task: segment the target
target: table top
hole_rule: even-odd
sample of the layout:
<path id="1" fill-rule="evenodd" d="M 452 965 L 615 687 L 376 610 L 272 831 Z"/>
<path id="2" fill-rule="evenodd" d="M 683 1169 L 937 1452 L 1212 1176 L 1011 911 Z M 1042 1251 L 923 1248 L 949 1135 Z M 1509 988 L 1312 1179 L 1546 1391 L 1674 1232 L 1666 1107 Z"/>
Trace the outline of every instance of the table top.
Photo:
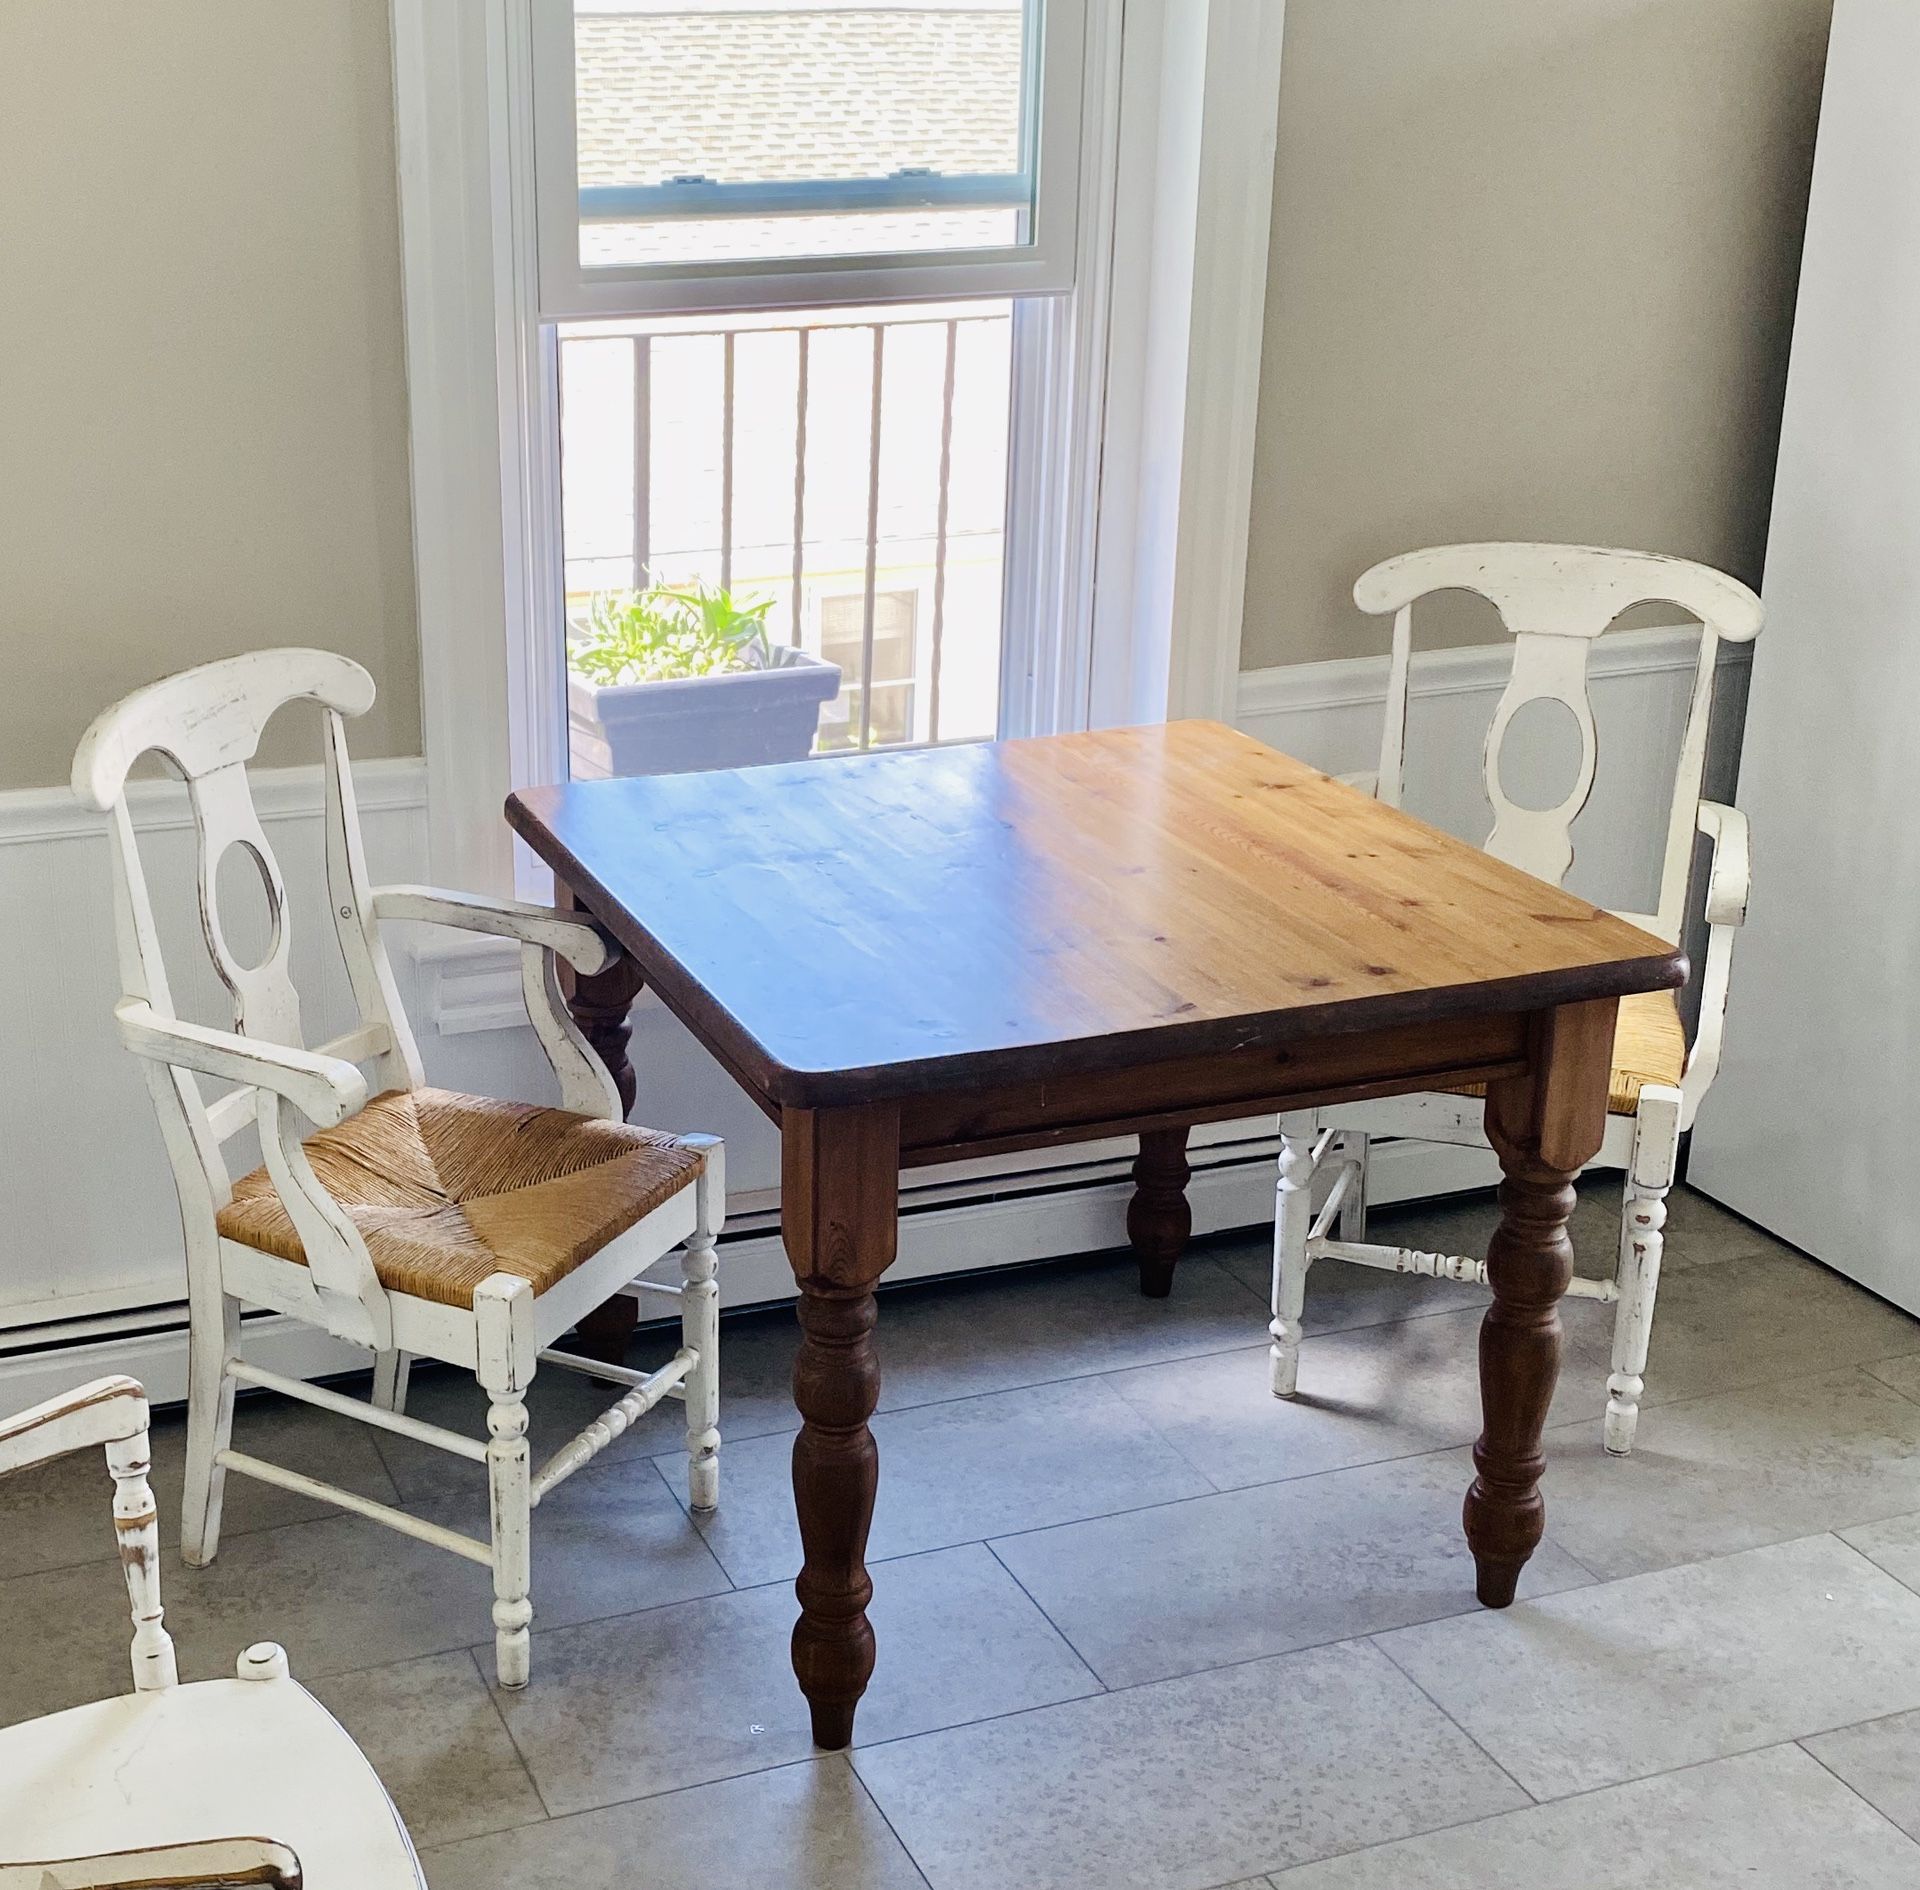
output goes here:
<path id="1" fill-rule="evenodd" d="M 1681 985 L 1687 961 L 1661 940 L 1224 726 L 1185 723 L 676 776 L 625 778 L 522 790 L 507 802 L 509 823 L 629 950 L 656 993 L 739 1075 L 775 1105 L 812 1109 L 1290 1043 L 1338 1031 L 1525 1010 Z"/>

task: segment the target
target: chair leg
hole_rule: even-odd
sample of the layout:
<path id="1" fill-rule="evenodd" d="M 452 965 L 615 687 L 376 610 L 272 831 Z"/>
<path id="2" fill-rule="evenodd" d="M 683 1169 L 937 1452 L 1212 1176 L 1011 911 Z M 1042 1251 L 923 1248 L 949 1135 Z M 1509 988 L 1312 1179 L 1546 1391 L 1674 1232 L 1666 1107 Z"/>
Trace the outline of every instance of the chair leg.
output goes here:
<path id="1" fill-rule="evenodd" d="M 219 1545 L 226 1471 L 216 1458 L 230 1447 L 236 1385 L 226 1370 L 227 1361 L 238 1353 L 240 1334 L 240 1302 L 220 1290 L 216 1275 L 205 1291 L 191 1293 L 188 1374 L 188 1422 L 181 1534 L 181 1558 L 188 1567 L 205 1567 L 215 1559 Z"/>
<path id="2" fill-rule="evenodd" d="M 682 1344 L 698 1360 L 685 1381 L 686 1444 L 689 1455 L 689 1503 L 695 1512 L 710 1512 L 718 1507 L 720 1431 L 718 1425 L 720 1395 L 719 1366 L 719 1317 L 715 1246 L 711 1235 L 694 1235 L 685 1251 L 682 1308 Z"/>
<path id="3" fill-rule="evenodd" d="M 496 1397 L 490 1392 L 488 1461 L 494 1592 L 492 1615 L 496 1633 L 496 1674 L 502 1688 L 524 1688 L 530 1677 L 530 1624 L 532 1619 L 530 1556 L 531 1507 L 527 1409 L 519 1391 Z"/>
<path id="4" fill-rule="evenodd" d="M 380 1353 L 376 1357 L 372 1391 L 372 1403 L 377 1407 L 398 1415 L 404 1414 L 410 1379 L 411 1355 L 398 1349 Z"/>
<path id="5" fill-rule="evenodd" d="M 1310 1265 L 1308 1243 L 1311 1220 L 1312 1149 L 1318 1124 L 1313 1112 L 1301 1112 L 1280 1117 L 1282 1146 L 1278 1163 L 1270 1335 L 1271 1387 L 1274 1397 L 1291 1398 L 1296 1392 L 1306 1278 Z"/>
<path id="6" fill-rule="evenodd" d="M 530 1679 L 531 1572 L 530 1568 L 531 1500 L 530 1450 L 527 1440 L 529 1417 L 523 1397 L 536 1369 L 537 1347 L 532 1334 L 533 1294 L 525 1281 L 495 1274 L 474 1289 L 480 1381 L 489 1396 L 487 1461 L 489 1485 L 497 1681 L 502 1688 L 519 1689 Z"/>
<path id="7" fill-rule="evenodd" d="M 1370 1139 L 1366 1131 L 1350 1130 L 1341 1132 L 1337 1139 L 1336 1150 L 1339 1161 L 1354 1171 L 1339 1213 L 1339 1238 L 1346 1242 L 1358 1244 L 1366 1240 L 1368 1216 L 1367 1191 Z"/>
<path id="8" fill-rule="evenodd" d="M 1630 1453 L 1636 1431 L 1663 1250 L 1666 1199 L 1673 1180 L 1678 1156 L 1680 1091 L 1664 1086 L 1641 1091 L 1631 1158 L 1625 1183 L 1617 1285 L 1618 1297 L 1603 1439 L 1607 1452 L 1623 1456 Z"/>

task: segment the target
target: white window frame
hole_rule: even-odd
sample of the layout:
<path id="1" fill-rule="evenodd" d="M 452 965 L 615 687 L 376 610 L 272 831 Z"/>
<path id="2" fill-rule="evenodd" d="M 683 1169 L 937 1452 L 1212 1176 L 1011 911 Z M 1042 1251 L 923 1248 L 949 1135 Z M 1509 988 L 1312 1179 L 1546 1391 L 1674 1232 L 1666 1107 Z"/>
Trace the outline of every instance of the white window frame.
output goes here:
<path id="1" fill-rule="evenodd" d="M 1023 172 L 999 179 L 949 180 L 978 190 L 996 186 L 998 201 L 1032 204 L 1031 239 L 1017 244 L 968 250 L 618 266 L 582 267 L 576 133 L 574 12 L 569 0 L 538 0 L 531 12 L 538 270 L 541 315 L 547 321 L 655 313 L 731 313 L 739 310 L 1032 296 L 1062 292 L 1072 287 L 1079 215 L 1083 52 L 1115 18 L 1110 10 L 1089 16 L 1085 0 L 1048 0 L 1036 19 L 1035 0 L 1025 0 L 1026 57 L 1039 79 L 1024 133 Z M 827 211 L 867 207 L 854 183 L 835 189 L 823 183 L 802 207 Z M 859 184 L 911 191 L 911 180 L 867 179 Z"/>
<path id="2" fill-rule="evenodd" d="M 1072 297 L 1021 302 L 1016 319 L 1046 332 L 1018 356 L 1012 433 L 1003 724 L 1009 735 L 1191 715 L 1231 719 L 1237 681 L 1285 0 L 1093 0 Z M 514 784 L 551 775 L 564 720 L 556 665 L 539 659 L 531 627 L 555 622 L 561 589 L 556 442 L 541 417 L 551 409 L 554 348 L 542 345 L 533 174 L 531 44 L 525 0 L 391 0 L 430 865 L 440 881 L 502 894 L 527 881 L 499 810 Z M 428 1002 L 443 1032 L 518 1022 L 510 965 L 478 940 L 438 960 Z"/>

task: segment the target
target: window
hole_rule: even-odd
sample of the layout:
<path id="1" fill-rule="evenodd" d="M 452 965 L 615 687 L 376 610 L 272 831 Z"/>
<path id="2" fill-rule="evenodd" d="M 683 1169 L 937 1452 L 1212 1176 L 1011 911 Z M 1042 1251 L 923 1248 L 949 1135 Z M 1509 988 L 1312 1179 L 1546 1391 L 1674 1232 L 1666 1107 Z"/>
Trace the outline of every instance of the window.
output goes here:
<path id="1" fill-rule="evenodd" d="M 1030 374 L 1065 330 L 1043 310 L 1072 291 L 1083 22 L 1078 0 L 536 0 L 535 82 L 540 328 L 553 365 L 541 425 L 555 445 L 561 605 L 541 661 L 564 670 L 565 766 L 578 776 L 677 769 L 993 737 L 1003 726 L 1009 491 L 1023 445 L 1012 414 L 1023 360 Z M 726 660 L 731 686 L 670 693 L 644 685 Z M 712 628 L 741 654 L 718 657 Z"/>
<path id="2" fill-rule="evenodd" d="M 668 546 L 668 508 L 703 480 L 710 521 L 686 533 L 714 586 L 727 541 L 744 556 L 755 510 L 794 468 L 793 452 L 740 456 L 738 446 L 782 404 L 759 399 L 752 323 L 823 328 L 884 318 L 890 380 L 911 318 L 957 310 L 1000 318 L 1008 395 L 992 405 L 969 394 L 963 324 L 944 590 L 920 523 L 921 558 L 892 569 L 896 464 L 937 493 L 924 431 L 897 460 L 883 413 L 868 742 L 912 725 L 915 741 L 1232 711 L 1284 6 L 1192 0 L 833 0 L 392 0 L 430 870 L 446 882 L 542 896 L 546 876 L 509 844 L 498 809 L 512 787 L 563 777 L 570 765 L 567 627 L 599 594 L 633 588 L 639 456 L 632 363 L 636 336 L 693 335 L 735 332 L 733 527 L 716 516 L 724 453 L 709 404 L 704 455 L 657 452 L 671 388 L 657 360 L 648 390 L 646 563 Z M 953 30 L 1019 35 L 1018 163 L 941 138 L 770 177 L 766 149 L 735 170 L 683 145 L 626 182 L 642 190 L 688 178 L 782 187 L 779 215 L 842 220 L 673 261 L 661 250 L 595 260 L 581 229 L 648 222 L 656 237 L 703 223 L 743 231 L 770 206 L 717 198 L 618 205 L 580 193 L 622 187 L 615 172 L 580 171 L 575 30 L 623 18 L 660 31 L 730 15 L 727 31 L 831 13 L 845 32 L 903 15 L 985 15 Z M 805 652 L 853 648 L 841 599 L 858 593 L 866 660 L 867 572 L 816 559 L 808 522 L 796 605 L 789 520 L 784 572 L 767 610 L 786 649 L 797 612 Z M 481 1030 L 519 1014 L 495 987 L 509 972 L 478 950 L 445 954 L 433 1003 L 444 1027 Z M 966 426 L 989 417 L 1004 432 L 1001 509 L 976 528 L 964 514 Z M 987 246 L 872 248 L 882 215 L 908 216 L 945 243 L 954 212 L 1000 219 Z M 835 688 L 820 746 L 857 744 L 857 701 Z M 897 62 L 865 84 L 868 106 L 915 97 L 912 69 Z M 703 67 L 675 74 L 698 122 L 725 75 Z M 809 446 L 844 428 L 859 446 L 873 429 L 821 406 Z M 982 652 L 998 661 L 994 701 L 971 701 Z M 910 640 L 892 592 L 914 592 Z M 807 519 L 828 490 L 808 473 Z"/>

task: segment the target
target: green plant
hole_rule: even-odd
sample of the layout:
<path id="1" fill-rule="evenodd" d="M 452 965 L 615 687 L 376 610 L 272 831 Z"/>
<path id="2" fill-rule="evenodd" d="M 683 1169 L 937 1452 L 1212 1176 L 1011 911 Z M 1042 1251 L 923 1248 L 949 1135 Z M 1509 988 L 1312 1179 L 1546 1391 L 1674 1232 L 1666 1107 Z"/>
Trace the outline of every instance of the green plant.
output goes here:
<path id="1" fill-rule="evenodd" d="M 613 591 L 594 594 L 585 626 L 570 640 L 568 658 L 571 668 L 585 679 L 603 686 L 721 674 L 771 666 L 772 657 L 765 626 L 773 599 L 738 599 L 729 590 L 698 582 L 682 587 L 655 585 L 643 591 Z"/>

